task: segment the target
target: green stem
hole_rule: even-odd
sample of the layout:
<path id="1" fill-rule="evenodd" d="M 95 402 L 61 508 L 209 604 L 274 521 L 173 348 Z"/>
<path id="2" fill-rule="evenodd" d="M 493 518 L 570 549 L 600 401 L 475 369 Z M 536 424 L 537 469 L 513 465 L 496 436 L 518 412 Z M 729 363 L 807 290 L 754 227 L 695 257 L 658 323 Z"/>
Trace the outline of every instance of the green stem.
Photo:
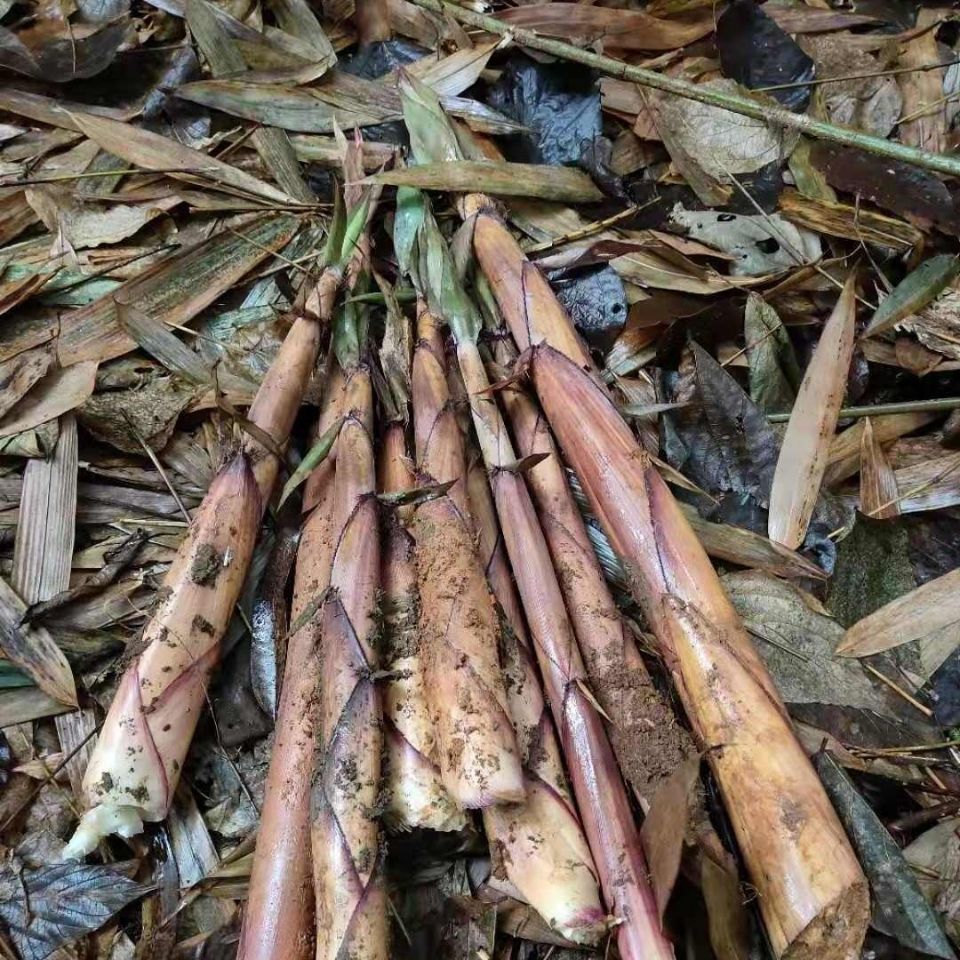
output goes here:
<path id="1" fill-rule="evenodd" d="M 960 408 L 960 397 L 937 399 L 847 407 L 840 410 L 839 415 L 840 419 L 907 413 L 949 411 Z M 781 423 L 789 421 L 790 413 L 767 414 L 767 420 L 773 423 Z"/>
<path id="2" fill-rule="evenodd" d="M 562 59 L 581 63 L 602 73 L 786 128 L 796 129 L 813 138 L 830 141 L 947 175 L 960 176 L 960 157 L 933 153 L 829 123 L 745 96 L 723 92 L 711 87 L 668 76 L 585 50 L 566 42 L 542 36 L 533 31 L 512 26 L 496 18 L 468 10 L 448 0 L 411 0 L 418 6 L 490 33 L 509 37 L 519 45 L 540 51 Z"/>

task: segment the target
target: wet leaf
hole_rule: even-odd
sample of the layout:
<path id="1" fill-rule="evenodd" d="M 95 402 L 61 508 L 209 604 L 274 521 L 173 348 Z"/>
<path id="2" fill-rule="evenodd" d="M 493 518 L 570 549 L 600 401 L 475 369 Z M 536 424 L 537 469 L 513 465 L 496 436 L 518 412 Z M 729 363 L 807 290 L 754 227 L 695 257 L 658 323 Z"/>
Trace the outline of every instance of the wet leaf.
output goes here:
<path id="1" fill-rule="evenodd" d="M 736 0 L 722 13 L 717 22 L 717 46 L 724 75 L 751 89 L 796 84 L 783 89 L 770 91 L 773 98 L 791 110 L 804 110 L 808 104 L 812 87 L 802 86 L 803 81 L 813 80 L 815 73 L 814 63 L 792 38 L 752 0 Z"/>
<path id="2" fill-rule="evenodd" d="M 895 475 L 882 448 L 875 438 L 871 418 L 866 418 L 862 435 L 860 485 L 860 509 L 866 516 L 878 519 L 885 519 L 899 515 L 899 495 Z"/>
<path id="3" fill-rule="evenodd" d="M 775 310 L 759 295 L 750 294 L 747 300 L 744 317 L 744 338 L 747 348 L 750 377 L 750 396 L 764 414 L 789 411 L 793 404 L 801 376 L 791 341 Z"/>
<path id="4" fill-rule="evenodd" d="M 814 756 L 815 766 L 856 852 L 869 881 L 872 894 L 872 923 L 875 928 L 896 938 L 902 945 L 925 954 L 950 959 L 955 955 L 935 915 L 924 898 L 915 878 L 896 843 L 837 762 L 825 751 Z"/>
<path id="5" fill-rule="evenodd" d="M 116 868 L 120 865 L 104 866 L 67 862 L 35 869 L 19 869 L 11 864 L 5 865 L 0 873 L 0 913 L 23 960 L 41 960 L 83 935 L 99 928 L 125 906 L 145 894 L 149 888 L 130 879 Z"/>
<path id="6" fill-rule="evenodd" d="M 445 163 L 419 165 L 402 169 L 382 172 L 369 178 L 367 182 L 396 186 L 411 186 L 423 189 L 460 192 L 474 192 L 479 191 L 502 196 L 536 197 L 561 202 L 590 202 L 602 199 L 602 195 L 587 175 L 574 169 L 501 162 L 449 161 Z"/>
<path id="7" fill-rule="evenodd" d="M 653 796 L 641 830 L 641 837 L 650 873 L 651 881 L 661 920 L 663 916 L 679 872 L 680 862 L 697 785 L 699 781 L 700 755 L 688 758 L 659 786 Z"/>
<path id="8" fill-rule="evenodd" d="M 908 552 L 909 544 L 907 531 L 901 524 L 885 522 L 858 515 L 852 531 L 839 545 L 836 565 L 831 579 L 827 605 L 842 626 L 848 627 L 892 601 L 914 589 L 916 583 Z"/>
<path id="9" fill-rule="evenodd" d="M 950 254 L 941 254 L 925 261 L 908 275 L 882 302 L 874 314 L 864 332 L 863 336 L 875 336 L 888 330 L 904 318 L 921 310 L 933 301 L 960 273 L 960 259 Z"/>
<path id="10" fill-rule="evenodd" d="M 693 42 L 714 31 L 713 15 L 702 15 L 690 22 L 659 19 L 639 10 L 626 10 L 564 2 L 530 4 L 503 10 L 497 14 L 501 19 L 517 27 L 533 30 L 545 35 L 589 42 L 602 39 L 605 46 L 629 50 L 672 50 Z"/>
<path id="11" fill-rule="evenodd" d="M 837 656 L 862 657 L 881 652 L 914 641 L 921 641 L 943 631 L 948 631 L 955 645 L 960 643 L 960 570 L 955 570 L 911 590 L 855 623 L 846 631 L 836 649 Z"/>
<path id="12" fill-rule="evenodd" d="M 44 693 L 62 703 L 77 706 L 76 688 L 72 672 L 66 658 L 45 628 L 37 625 L 20 625 L 27 606 L 21 598 L 4 580 L 0 579 L 0 645 L 6 657 L 30 676 Z"/>
<path id="13" fill-rule="evenodd" d="M 104 150 L 121 158 L 133 165 L 149 170 L 176 171 L 172 175 L 203 184 L 215 183 L 239 192 L 242 196 L 277 204 L 289 204 L 298 202 L 286 193 L 223 161 L 180 144 L 168 138 L 144 129 L 91 114 L 75 113 L 71 118 L 81 132 L 94 141 Z"/>
<path id="14" fill-rule="evenodd" d="M 854 293 L 855 275 L 851 274 L 824 329 L 804 376 L 783 439 L 770 493 L 769 537 L 794 549 L 802 543 L 819 495 L 829 449 L 844 396 L 854 343 L 855 307 Z"/>

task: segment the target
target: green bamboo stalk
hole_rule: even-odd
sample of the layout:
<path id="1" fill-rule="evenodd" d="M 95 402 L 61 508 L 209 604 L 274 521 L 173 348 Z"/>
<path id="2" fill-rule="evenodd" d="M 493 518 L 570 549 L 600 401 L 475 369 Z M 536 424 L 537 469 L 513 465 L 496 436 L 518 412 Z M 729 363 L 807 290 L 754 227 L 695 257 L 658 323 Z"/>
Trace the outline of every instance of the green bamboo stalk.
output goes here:
<path id="1" fill-rule="evenodd" d="M 932 153 L 799 114 L 778 106 L 742 95 L 732 94 L 639 67 L 584 49 L 563 41 L 545 37 L 533 31 L 516 27 L 490 16 L 474 12 L 448 0 L 411 0 L 417 6 L 491 33 L 508 37 L 519 45 L 546 53 L 565 60 L 581 63 L 605 74 L 783 127 L 798 130 L 811 137 L 852 147 L 883 157 L 904 162 L 939 173 L 954 176 L 960 175 L 960 157 Z"/>

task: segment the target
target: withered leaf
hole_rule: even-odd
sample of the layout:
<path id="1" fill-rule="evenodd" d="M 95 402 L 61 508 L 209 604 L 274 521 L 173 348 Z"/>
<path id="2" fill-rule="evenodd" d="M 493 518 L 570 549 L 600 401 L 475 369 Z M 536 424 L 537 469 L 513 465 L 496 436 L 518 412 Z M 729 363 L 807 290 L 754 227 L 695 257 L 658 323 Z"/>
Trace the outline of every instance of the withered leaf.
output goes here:
<path id="1" fill-rule="evenodd" d="M 7 414 L 21 399 L 33 385 L 48 372 L 53 361 L 53 353 L 48 346 L 40 346 L 20 353 L 0 364 L 0 418 Z"/>
<path id="2" fill-rule="evenodd" d="M 40 426 L 80 406 L 93 392 L 98 362 L 87 360 L 62 369 L 55 370 L 42 377 L 11 411 L 0 422 L 0 438 L 8 437 Z"/>
<path id="3" fill-rule="evenodd" d="M 85 36 L 76 37 L 71 35 L 49 41 L 34 49 L 29 48 L 9 29 L 0 26 L 0 66 L 18 73 L 49 82 L 62 83 L 94 76 L 109 66 L 130 31 L 130 21 L 119 20 Z"/>
<path id="4" fill-rule="evenodd" d="M 76 686 L 70 666 L 66 658 L 45 628 L 34 625 L 20 625 L 27 606 L 5 580 L 0 579 L 0 646 L 7 658 L 31 676 L 43 692 L 61 702 L 75 706 L 77 702 Z"/>
<path id="5" fill-rule="evenodd" d="M 20 869 L 8 862 L 0 871 L 0 913 L 23 960 L 41 960 L 80 937 L 99 928 L 125 906 L 148 892 L 149 887 L 135 882 L 120 872 L 121 865 L 87 865 L 74 862 L 66 862 L 36 869 Z"/>

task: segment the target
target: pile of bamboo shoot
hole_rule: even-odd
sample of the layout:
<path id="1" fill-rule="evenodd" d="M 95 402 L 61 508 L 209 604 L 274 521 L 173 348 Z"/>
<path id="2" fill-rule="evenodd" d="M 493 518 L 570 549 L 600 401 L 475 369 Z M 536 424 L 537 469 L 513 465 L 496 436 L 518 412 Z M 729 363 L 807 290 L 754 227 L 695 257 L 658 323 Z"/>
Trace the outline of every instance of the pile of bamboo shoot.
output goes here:
<path id="1" fill-rule="evenodd" d="M 383 960 L 392 955 L 386 833 L 406 830 L 458 831 L 482 825 L 492 854 L 489 888 L 536 911 L 559 938 L 595 947 L 609 937 L 624 960 L 669 960 L 675 952 L 651 883 L 639 829 L 649 798 L 625 770 L 624 755 L 641 723 L 677 722 L 662 700 L 659 713 L 639 719 L 630 701 L 606 696 L 621 681 L 650 684 L 647 669 L 608 589 L 565 477 L 569 463 L 623 565 L 698 745 L 713 771 L 775 955 L 793 960 L 851 957 L 863 941 L 869 910 L 865 879 L 774 686 L 690 527 L 651 461 L 613 405 L 588 353 L 542 274 L 528 261 L 488 198 L 473 194 L 458 199 L 464 225 L 456 258 L 423 193 L 402 187 L 392 222 L 396 281 L 413 283 L 416 315 L 403 314 L 379 276 L 387 322 L 374 322 L 370 295 L 374 249 L 368 225 L 377 197 L 359 193 L 362 168 L 357 145 L 345 150 L 346 208 L 333 218 L 323 273 L 307 283 L 286 341 L 248 414 L 247 433 L 209 488 L 167 577 L 140 653 L 122 677 L 84 781 L 88 808 L 66 854 L 83 857 L 111 832 L 127 837 L 166 817 L 278 476 L 296 415 L 325 345 L 324 386 L 312 449 L 284 488 L 283 499 L 302 483 L 303 520 L 293 588 L 286 666 L 239 950 L 243 960 Z M 408 77 L 399 84 L 416 161 L 460 157 L 461 143 L 433 93 Z M 517 375 L 495 385 L 505 367 Z"/>

